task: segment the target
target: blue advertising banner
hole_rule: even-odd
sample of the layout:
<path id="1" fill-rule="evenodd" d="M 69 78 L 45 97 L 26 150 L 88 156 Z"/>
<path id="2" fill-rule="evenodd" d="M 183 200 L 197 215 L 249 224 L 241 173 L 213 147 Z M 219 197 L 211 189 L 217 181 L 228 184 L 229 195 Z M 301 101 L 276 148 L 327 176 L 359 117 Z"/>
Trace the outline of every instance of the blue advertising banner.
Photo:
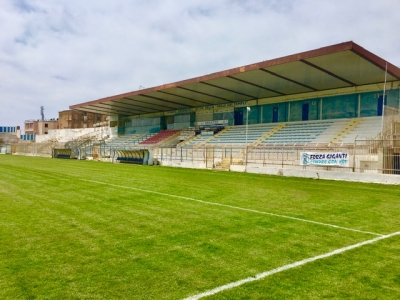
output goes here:
<path id="1" fill-rule="evenodd" d="M 300 152 L 300 165 L 306 166 L 309 165 L 332 166 L 349 167 L 349 157 L 348 153 L 342 152 Z"/>

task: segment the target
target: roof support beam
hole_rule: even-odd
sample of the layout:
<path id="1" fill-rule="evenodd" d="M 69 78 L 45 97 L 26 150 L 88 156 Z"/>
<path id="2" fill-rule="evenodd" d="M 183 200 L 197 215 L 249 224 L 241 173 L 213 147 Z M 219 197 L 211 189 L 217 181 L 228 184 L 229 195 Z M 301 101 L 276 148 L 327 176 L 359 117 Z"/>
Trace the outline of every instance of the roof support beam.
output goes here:
<path id="1" fill-rule="evenodd" d="M 140 96 L 148 98 L 153 99 L 164 102 L 176 105 L 180 105 L 190 108 L 191 106 L 182 103 L 176 102 L 171 101 L 160 98 L 154 97 L 155 96 L 151 96 L 144 94 L 140 95 Z"/>
<path id="2" fill-rule="evenodd" d="M 133 99 L 126 97 L 123 98 L 126 99 L 127 99 L 132 101 L 141 103 L 153 106 L 163 107 L 164 108 L 172 110 L 176 109 L 176 108 L 169 106 L 162 105 L 153 103 L 145 102 L 147 101 L 142 101 L 137 99 Z M 155 100 L 163 102 L 172 103 L 169 101 L 161 100 L 159 99 L 155 99 Z M 141 95 L 139 96 L 151 98 L 155 98 L 145 95 Z"/>
<path id="3" fill-rule="evenodd" d="M 118 107 L 123 109 L 126 111 L 132 112 L 133 111 L 137 111 L 148 112 L 154 110 L 153 108 L 137 105 L 132 105 L 121 102 L 117 101 L 113 101 L 113 103 L 117 103 L 120 105 L 114 105 L 110 103 L 103 103 L 106 105 L 110 106 L 112 110 L 115 107 L 113 106 Z M 125 106 L 122 106 L 123 105 Z"/>
<path id="4" fill-rule="evenodd" d="M 213 95 L 202 92 L 200 92 L 186 88 L 179 86 L 178 88 L 188 91 L 195 93 L 196 93 L 207 96 L 214 98 L 216 98 L 224 101 L 228 103 L 230 103 L 234 102 L 227 99 Z"/>
<path id="5" fill-rule="evenodd" d="M 135 109 L 139 106 L 136 105 L 136 106 L 123 103 L 116 101 L 111 102 L 113 103 L 102 103 L 95 105 L 97 106 L 104 105 L 110 107 L 110 109 L 119 108 L 127 110 L 134 109 Z"/>
<path id="6" fill-rule="evenodd" d="M 118 113 L 118 111 L 111 111 L 108 109 L 105 111 L 98 107 L 94 107 L 86 106 L 88 107 L 80 108 L 76 108 L 72 110 L 75 110 L 89 112 L 103 114 L 117 114 L 126 115 L 126 111 L 123 112 L 125 113 Z"/>
<path id="7" fill-rule="evenodd" d="M 212 105 L 212 103 L 203 101 L 197 100 L 187 97 L 175 94 L 169 92 L 161 91 L 161 90 L 157 92 L 161 93 L 166 94 L 171 96 L 178 97 L 191 101 L 200 103 L 204 105 Z"/>
<path id="8" fill-rule="evenodd" d="M 305 60 L 301 60 L 299 61 L 321 71 L 329 75 L 346 83 L 352 86 L 356 86 L 356 84 L 350 81 L 335 74 L 327 70 L 309 62 Z"/>
<path id="9" fill-rule="evenodd" d="M 318 90 L 314 88 L 307 85 L 303 84 L 299 82 L 288 78 L 280 75 L 271 71 L 267 70 L 263 68 L 260 69 L 260 70 L 270 74 L 272 75 L 288 81 L 304 87 L 309 89 L 313 91 L 317 91 Z"/>
<path id="10" fill-rule="evenodd" d="M 251 98 L 248 100 L 253 100 L 257 98 L 254 96 L 249 95 L 235 91 L 225 88 L 212 84 L 204 82 L 199 82 L 202 84 L 203 84 L 217 88 L 233 93 L 244 96 Z"/>
<path id="11" fill-rule="evenodd" d="M 285 95 L 285 94 L 262 86 L 249 82 L 229 75 L 228 78 L 239 81 L 240 82 L 253 86 L 267 91 L 275 93 L 279 95 Z"/>

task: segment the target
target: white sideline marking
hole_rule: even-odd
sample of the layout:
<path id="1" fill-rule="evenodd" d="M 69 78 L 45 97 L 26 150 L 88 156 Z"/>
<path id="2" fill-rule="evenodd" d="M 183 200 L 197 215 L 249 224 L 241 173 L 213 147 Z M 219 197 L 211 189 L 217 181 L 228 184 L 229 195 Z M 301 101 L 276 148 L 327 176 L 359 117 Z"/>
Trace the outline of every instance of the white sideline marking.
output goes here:
<path id="1" fill-rule="evenodd" d="M 311 262 L 339 254 L 365 245 L 374 243 L 380 240 L 389 238 L 400 234 L 400 231 L 389 234 L 377 237 L 373 239 L 362 242 L 352 245 L 335 250 L 324 254 L 309 258 L 289 264 L 258 274 L 253 277 L 250 277 L 215 288 L 199 294 L 188 297 L 182 300 L 196 300 L 204 297 L 213 295 L 220 292 L 242 285 L 246 283 L 262 279 L 271 275 L 297 267 L 304 265 Z"/>
<path id="2" fill-rule="evenodd" d="M 310 220 L 304 219 L 283 215 L 267 212 L 260 211 L 241 207 L 218 203 L 201 200 L 193 198 L 176 195 L 168 194 L 155 191 L 142 189 L 134 187 L 130 187 L 108 183 L 93 180 L 85 179 L 81 179 L 79 180 L 95 183 L 112 186 L 120 188 L 123 188 L 135 190 L 166 196 L 178 198 L 197 202 L 207 204 L 213 205 L 235 209 L 245 211 L 261 214 L 269 215 L 277 217 L 289 219 L 320 225 L 327 226 L 339 229 L 356 232 L 378 236 L 384 236 L 384 235 L 377 233 L 359 230 L 340 226 L 332 224 L 319 222 Z"/>

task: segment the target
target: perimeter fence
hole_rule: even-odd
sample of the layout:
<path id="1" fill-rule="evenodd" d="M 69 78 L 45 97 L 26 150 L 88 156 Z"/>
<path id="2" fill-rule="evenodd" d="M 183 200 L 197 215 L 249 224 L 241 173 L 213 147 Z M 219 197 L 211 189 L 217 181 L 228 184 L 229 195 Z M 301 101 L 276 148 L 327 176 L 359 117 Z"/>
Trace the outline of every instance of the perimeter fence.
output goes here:
<path id="1" fill-rule="evenodd" d="M 296 145 L 264 146 L 250 147 L 233 145 L 215 146 L 209 146 L 194 148 L 164 147 L 153 149 L 153 155 L 155 159 L 161 163 L 165 162 L 182 163 L 191 163 L 195 165 L 201 164 L 210 169 L 222 169 L 229 170 L 231 165 L 239 165 L 280 168 L 325 170 L 345 172 L 349 172 L 387 174 L 400 174 L 400 138 L 397 139 L 356 140 L 353 144 L 334 144 Z M 325 157 L 345 157 L 347 162 L 342 165 L 338 164 L 304 164 L 302 157 L 303 153 L 312 154 L 325 155 Z"/>

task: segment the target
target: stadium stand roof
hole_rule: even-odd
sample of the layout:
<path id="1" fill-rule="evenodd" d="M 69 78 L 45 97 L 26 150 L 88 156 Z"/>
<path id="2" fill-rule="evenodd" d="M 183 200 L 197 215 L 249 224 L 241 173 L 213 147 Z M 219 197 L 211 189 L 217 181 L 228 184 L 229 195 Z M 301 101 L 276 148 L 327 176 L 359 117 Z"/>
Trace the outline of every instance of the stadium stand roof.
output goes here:
<path id="1" fill-rule="evenodd" d="M 400 69 L 351 41 L 313 50 L 235 68 L 177 82 L 139 90 L 70 106 L 70 109 L 103 114 L 132 116 L 145 114 L 232 103 L 260 99 L 270 99 L 272 103 L 274 97 L 351 87 L 354 87 L 384 82 L 386 66 L 387 66 L 387 82 L 400 80 Z"/>

